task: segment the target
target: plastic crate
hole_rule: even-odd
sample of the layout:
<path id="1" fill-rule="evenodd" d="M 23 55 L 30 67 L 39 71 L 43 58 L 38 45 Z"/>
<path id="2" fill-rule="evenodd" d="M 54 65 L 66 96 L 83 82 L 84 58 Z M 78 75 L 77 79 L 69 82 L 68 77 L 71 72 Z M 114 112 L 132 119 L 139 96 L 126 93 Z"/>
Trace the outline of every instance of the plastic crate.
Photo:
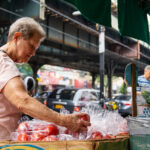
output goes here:
<path id="1" fill-rule="evenodd" d="M 130 150 L 150 150 L 150 135 L 146 135 L 142 134 L 144 135 L 131 135 L 130 138 Z"/>
<path id="2" fill-rule="evenodd" d="M 150 119 L 148 118 L 140 118 L 138 117 L 136 118 L 131 117 L 127 119 L 128 121 L 128 125 L 130 133 L 130 150 L 150 150 Z"/>

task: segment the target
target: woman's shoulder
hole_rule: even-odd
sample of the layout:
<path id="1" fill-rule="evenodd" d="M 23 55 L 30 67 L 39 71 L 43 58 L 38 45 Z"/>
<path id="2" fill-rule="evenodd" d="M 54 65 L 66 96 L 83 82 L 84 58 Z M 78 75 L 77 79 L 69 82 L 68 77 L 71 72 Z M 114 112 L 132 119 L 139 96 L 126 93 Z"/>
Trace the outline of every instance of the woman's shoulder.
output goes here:
<path id="1" fill-rule="evenodd" d="M 0 50 L 0 58 L 6 57 L 7 55 L 7 54 Z"/>
<path id="2" fill-rule="evenodd" d="M 15 63 L 14 61 L 13 63 L 13 61 L 7 54 L 3 53 L 0 52 L 0 73 L 4 73 L 4 72 L 9 74 L 10 73 L 14 73 L 12 72 L 19 74 L 19 72 Z"/>
<path id="3" fill-rule="evenodd" d="M 2 51 L 0 51 L 0 64 L 3 65 L 13 64 L 14 65 L 15 64 L 12 60 L 7 54 Z"/>

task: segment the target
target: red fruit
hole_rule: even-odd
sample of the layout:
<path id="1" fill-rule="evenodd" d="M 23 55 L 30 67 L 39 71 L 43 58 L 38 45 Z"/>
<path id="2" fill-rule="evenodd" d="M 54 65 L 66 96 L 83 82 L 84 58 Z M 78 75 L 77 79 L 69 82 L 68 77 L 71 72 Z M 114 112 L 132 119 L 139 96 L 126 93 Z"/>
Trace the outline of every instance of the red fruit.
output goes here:
<path id="1" fill-rule="evenodd" d="M 58 138 L 56 136 L 52 136 L 50 135 L 48 136 L 43 138 L 42 141 L 58 141 Z"/>
<path id="2" fill-rule="evenodd" d="M 45 137 L 45 133 L 41 132 L 34 132 L 31 137 L 31 141 L 40 141 Z"/>
<path id="3" fill-rule="evenodd" d="M 92 133 L 90 139 L 93 140 L 103 139 L 103 136 L 101 132 L 97 131 L 96 131 Z"/>
<path id="4" fill-rule="evenodd" d="M 78 139 L 79 137 L 79 133 L 77 132 L 72 132 L 71 134 L 73 137 Z"/>
<path id="5" fill-rule="evenodd" d="M 120 135 L 128 135 L 130 133 L 125 132 L 124 133 L 120 133 Z"/>
<path id="6" fill-rule="evenodd" d="M 90 118 L 88 114 L 86 114 L 81 117 L 79 118 L 82 119 L 85 121 L 89 121 L 89 117 Z"/>
<path id="7" fill-rule="evenodd" d="M 48 135 L 58 135 L 59 133 L 59 131 L 56 125 L 50 124 L 45 128 L 45 130 L 43 131 L 47 132 Z"/>
<path id="8" fill-rule="evenodd" d="M 29 131 L 29 127 L 27 122 L 24 122 L 20 123 L 17 129 L 18 132 L 22 132 Z"/>
<path id="9" fill-rule="evenodd" d="M 103 139 L 111 139 L 111 136 L 110 136 L 106 134 L 107 135 L 103 136 Z"/>
<path id="10" fill-rule="evenodd" d="M 46 128 L 46 125 L 36 125 L 38 124 L 34 125 L 33 129 L 36 131 L 43 130 Z"/>
<path id="11" fill-rule="evenodd" d="M 18 141 L 30 141 L 30 136 L 26 133 L 20 133 L 17 138 Z"/>
<path id="12" fill-rule="evenodd" d="M 75 138 L 79 138 L 79 133 L 77 132 L 73 132 L 67 129 L 66 129 L 64 133 L 67 134 L 71 135 Z"/>
<path id="13" fill-rule="evenodd" d="M 64 134 L 70 134 L 70 132 L 67 128 L 64 132 Z"/>

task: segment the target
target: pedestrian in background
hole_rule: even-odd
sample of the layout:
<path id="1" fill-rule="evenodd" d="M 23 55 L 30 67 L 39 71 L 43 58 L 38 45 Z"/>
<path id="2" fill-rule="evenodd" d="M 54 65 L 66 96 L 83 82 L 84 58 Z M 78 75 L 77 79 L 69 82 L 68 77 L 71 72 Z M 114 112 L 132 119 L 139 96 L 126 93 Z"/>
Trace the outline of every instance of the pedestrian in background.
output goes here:
<path id="1" fill-rule="evenodd" d="M 138 85 L 141 87 L 146 87 L 150 88 L 150 65 L 149 65 L 145 67 L 144 71 L 144 75 L 139 76 L 138 79 Z"/>

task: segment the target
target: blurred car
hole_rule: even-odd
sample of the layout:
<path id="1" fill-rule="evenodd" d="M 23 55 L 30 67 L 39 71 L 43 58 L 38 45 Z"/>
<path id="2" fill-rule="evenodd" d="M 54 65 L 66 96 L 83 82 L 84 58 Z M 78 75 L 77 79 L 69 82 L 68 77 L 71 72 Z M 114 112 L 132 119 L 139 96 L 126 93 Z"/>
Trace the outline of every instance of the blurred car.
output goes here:
<path id="1" fill-rule="evenodd" d="M 104 106 L 104 108 L 110 110 L 110 111 L 119 110 L 120 106 L 119 103 L 113 100 L 108 100 L 110 101 L 105 101 Z"/>
<path id="2" fill-rule="evenodd" d="M 77 112 L 81 110 L 81 108 L 86 106 L 89 105 L 100 105 L 99 96 L 99 90 L 91 89 L 84 89 L 66 88 L 63 88 L 59 89 L 55 89 L 50 95 L 47 100 L 47 106 L 52 109 L 58 112 L 60 112 L 61 108 L 63 108 L 63 107 L 71 113 L 75 111 Z"/>
<path id="3" fill-rule="evenodd" d="M 119 95 L 115 97 L 114 98 L 113 100 L 118 103 L 120 108 L 119 109 L 119 113 L 123 116 L 131 115 L 132 113 L 132 96 L 130 95 Z"/>
<path id="4" fill-rule="evenodd" d="M 41 102 L 42 103 L 46 105 L 47 101 L 47 96 L 48 98 L 51 93 L 52 92 L 50 92 L 47 91 L 43 92 L 39 94 L 34 96 L 34 98 Z"/>

